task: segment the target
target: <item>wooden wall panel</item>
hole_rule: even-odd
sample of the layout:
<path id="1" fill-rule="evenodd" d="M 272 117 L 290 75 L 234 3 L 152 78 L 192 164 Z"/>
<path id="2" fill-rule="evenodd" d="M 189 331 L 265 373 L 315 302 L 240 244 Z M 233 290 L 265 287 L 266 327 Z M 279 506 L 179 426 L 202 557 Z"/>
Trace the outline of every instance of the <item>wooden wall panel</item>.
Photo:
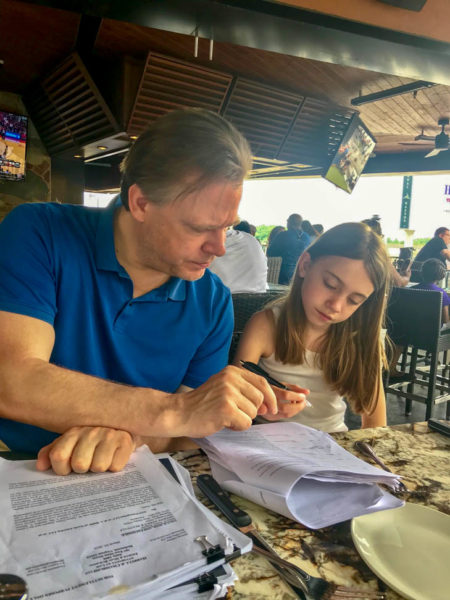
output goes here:
<path id="1" fill-rule="evenodd" d="M 77 151 L 84 145 L 111 135 L 118 131 L 118 126 L 113 116 L 78 55 L 72 54 L 48 75 L 31 89 L 25 96 L 25 103 L 44 143 L 52 156 L 70 149 Z"/>
<path id="2" fill-rule="evenodd" d="M 284 90 L 267 86 L 242 78 L 237 78 L 223 112 L 223 116 L 228 119 L 245 135 L 251 146 L 253 154 L 260 157 L 276 158 L 294 119 L 304 99 L 301 95 L 291 94 Z"/>
<path id="3" fill-rule="evenodd" d="M 144 130 L 147 125 L 171 110 L 190 107 L 198 107 L 220 113 L 232 79 L 231 75 L 154 53 L 150 53 L 147 58 L 143 73 L 127 129 L 128 134 L 133 136 L 138 135 Z"/>

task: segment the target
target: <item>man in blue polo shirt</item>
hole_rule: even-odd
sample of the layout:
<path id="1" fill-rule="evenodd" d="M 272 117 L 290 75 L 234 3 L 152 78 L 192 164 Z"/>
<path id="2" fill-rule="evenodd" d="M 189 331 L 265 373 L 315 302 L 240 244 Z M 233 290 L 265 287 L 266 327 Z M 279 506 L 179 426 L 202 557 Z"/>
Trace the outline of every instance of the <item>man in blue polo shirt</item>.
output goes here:
<path id="1" fill-rule="evenodd" d="M 232 308 L 229 291 L 207 268 L 214 258 L 223 254 L 226 229 L 236 221 L 243 179 L 252 164 L 248 144 L 232 125 L 217 115 L 201 110 L 175 111 L 156 121 L 135 143 L 124 161 L 120 199 L 106 209 L 54 204 L 21 204 L 5 218 L 0 228 L 0 438 L 12 449 L 36 453 L 42 446 L 37 465 L 41 470 L 52 466 L 57 473 L 114 470 L 122 469 L 135 445 L 145 440 L 154 451 L 184 447 L 184 437 L 201 437 L 226 427 L 245 430 L 257 413 L 277 412 L 276 396 L 266 381 L 250 372 L 226 366 L 232 327 Z M 298 400 L 298 394 L 284 391 L 287 399 Z"/>

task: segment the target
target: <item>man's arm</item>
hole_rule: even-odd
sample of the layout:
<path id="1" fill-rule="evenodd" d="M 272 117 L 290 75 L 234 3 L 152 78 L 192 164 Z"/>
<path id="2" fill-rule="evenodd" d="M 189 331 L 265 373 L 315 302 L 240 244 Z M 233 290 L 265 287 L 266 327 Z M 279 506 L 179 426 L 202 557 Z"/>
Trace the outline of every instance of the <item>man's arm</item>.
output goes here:
<path id="1" fill-rule="evenodd" d="M 54 331 L 51 325 L 38 319 L 0 311 L 0 417 L 34 425 L 55 432 L 67 432 L 55 450 L 51 445 L 57 460 L 70 460 L 66 453 L 77 457 L 78 470 L 86 470 L 86 460 L 95 460 L 95 450 L 99 445 L 92 446 L 92 438 L 98 435 L 98 431 L 86 438 L 83 428 L 111 428 L 118 431 L 117 445 L 121 445 L 124 432 L 136 436 L 154 439 L 157 446 L 162 438 L 203 437 L 226 427 L 239 430 L 248 428 L 263 402 L 273 414 L 277 411 L 275 395 L 268 384 L 256 375 L 233 367 L 228 367 L 212 377 L 196 390 L 186 389 L 174 395 L 148 388 L 141 388 L 123 385 L 59 367 L 48 362 L 54 344 Z M 111 433 L 100 430 L 101 440 L 111 441 Z M 86 439 L 90 444 L 91 454 L 79 450 L 82 443 L 86 449 Z M 130 453 L 135 445 L 128 438 L 124 441 Z"/>
<path id="2" fill-rule="evenodd" d="M 49 363 L 54 341 L 54 331 L 52 326 L 45 322 L 31 317 L 0 311 L 0 415 L 5 418 L 38 426 L 51 431 L 62 432 L 74 426 L 94 425 L 125 429 L 136 435 L 150 435 L 168 427 L 170 420 L 170 404 L 167 400 L 169 395 L 160 391 L 129 387 L 66 369 Z"/>
<path id="3" fill-rule="evenodd" d="M 450 250 L 447 248 L 441 250 L 441 256 L 446 260 L 450 260 Z"/>

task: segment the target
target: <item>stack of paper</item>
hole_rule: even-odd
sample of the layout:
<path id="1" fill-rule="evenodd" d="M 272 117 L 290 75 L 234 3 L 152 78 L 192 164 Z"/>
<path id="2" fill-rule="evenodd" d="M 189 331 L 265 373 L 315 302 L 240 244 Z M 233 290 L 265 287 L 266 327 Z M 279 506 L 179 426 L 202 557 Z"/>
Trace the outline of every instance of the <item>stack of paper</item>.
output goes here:
<path id="1" fill-rule="evenodd" d="M 133 600 L 171 599 L 208 599 L 216 597 L 222 586 L 232 583 L 235 577 L 233 571 L 225 564 L 231 556 L 251 550 L 250 539 L 224 523 L 195 499 L 185 471 L 173 460 L 171 475 L 146 447 L 135 453 L 122 473 L 74 474 L 65 477 L 35 471 L 34 461 L 6 461 L 0 458 L 0 513 L 3 517 L 0 524 L 0 572 L 18 575 L 26 581 L 31 599 L 81 600 L 110 597 Z M 221 566 L 204 592 L 194 579 Z M 204 546 L 197 539 L 203 535 L 215 549 L 207 557 L 203 554 Z M 183 485 L 175 482 L 174 474 Z"/>
<path id="2" fill-rule="evenodd" d="M 254 426 L 243 432 L 224 430 L 206 438 L 195 440 L 208 454 L 214 478 L 226 489 L 314 529 L 323 527 L 375 511 L 402 506 L 403 502 L 381 489 L 377 484 L 382 483 L 392 487 L 398 482 L 398 476 L 378 469 L 364 462 L 342 448 L 326 433 L 295 423 L 284 422 Z"/>

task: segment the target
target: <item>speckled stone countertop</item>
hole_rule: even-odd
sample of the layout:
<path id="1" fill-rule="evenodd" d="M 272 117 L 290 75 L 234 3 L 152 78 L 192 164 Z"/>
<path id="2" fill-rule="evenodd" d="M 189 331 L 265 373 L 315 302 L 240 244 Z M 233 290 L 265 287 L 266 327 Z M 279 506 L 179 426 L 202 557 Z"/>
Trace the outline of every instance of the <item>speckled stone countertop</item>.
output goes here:
<path id="1" fill-rule="evenodd" d="M 283 557 L 302 567 L 311 574 L 339 584 L 366 589 L 379 589 L 385 591 L 387 600 L 397 600 L 402 597 L 391 590 L 373 574 L 359 556 L 353 544 L 350 532 L 350 521 L 319 530 L 309 530 L 296 523 L 241 498 L 232 496 L 241 508 L 250 513 L 257 528 L 270 545 Z M 450 438 L 430 431 L 424 422 L 391 427 L 351 431 L 332 435 L 334 439 L 346 449 L 358 455 L 352 446 L 356 440 L 368 441 L 382 460 L 395 472 L 403 476 L 403 480 L 412 492 L 403 498 L 450 514 Z M 234 600 L 287 600 L 295 597 L 262 557 L 250 553 L 236 560 L 232 565 L 239 578 L 228 597 Z M 174 454 L 175 458 L 189 470 L 195 482 L 196 475 L 210 472 L 207 457 L 197 451 Z M 210 504 L 196 488 L 197 496 L 211 508 Z"/>

